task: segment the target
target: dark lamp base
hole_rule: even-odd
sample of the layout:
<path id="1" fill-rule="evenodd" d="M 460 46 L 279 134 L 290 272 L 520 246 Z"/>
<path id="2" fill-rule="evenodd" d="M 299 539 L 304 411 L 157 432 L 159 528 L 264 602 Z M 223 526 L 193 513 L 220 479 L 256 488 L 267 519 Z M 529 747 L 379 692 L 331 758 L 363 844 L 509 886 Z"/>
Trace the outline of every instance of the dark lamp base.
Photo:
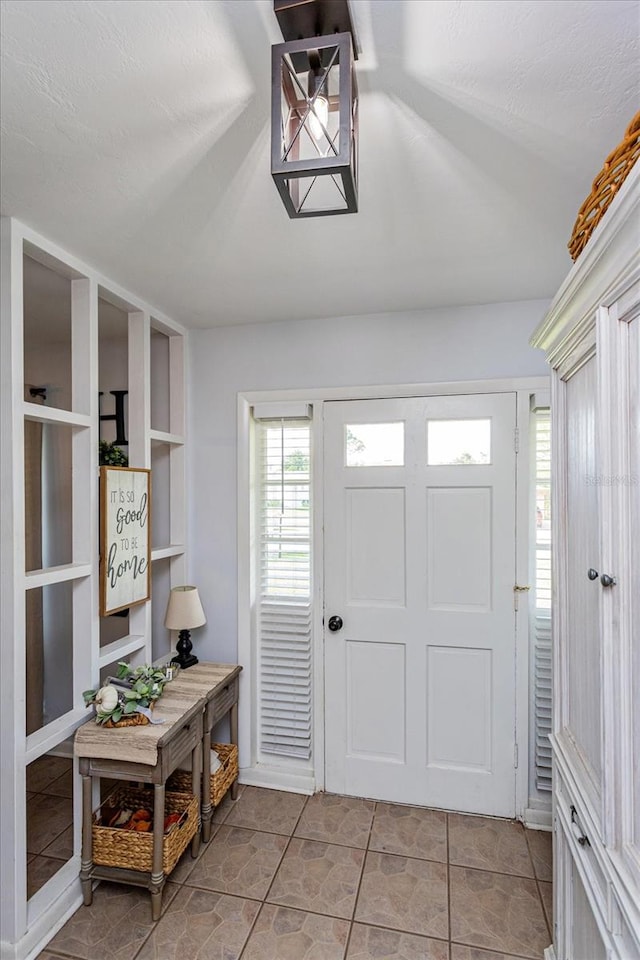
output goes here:
<path id="1" fill-rule="evenodd" d="M 192 666 L 197 664 L 199 661 L 197 657 L 193 654 L 185 657 L 178 656 L 173 658 L 170 663 L 179 665 L 181 669 L 185 669 Z"/>
<path id="2" fill-rule="evenodd" d="M 179 634 L 179 638 L 176 646 L 177 656 L 171 659 L 171 663 L 179 665 L 180 669 L 185 669 L 199 663 L 198 657 L 191 653 L 192 647 L 189 630 L 181 630 Z"/>

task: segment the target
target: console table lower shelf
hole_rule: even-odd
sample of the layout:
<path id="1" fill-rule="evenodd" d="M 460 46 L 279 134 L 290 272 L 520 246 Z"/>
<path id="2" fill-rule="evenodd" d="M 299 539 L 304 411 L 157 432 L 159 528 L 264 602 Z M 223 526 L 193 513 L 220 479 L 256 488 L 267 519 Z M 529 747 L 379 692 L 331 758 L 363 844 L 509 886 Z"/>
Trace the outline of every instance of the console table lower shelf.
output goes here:
<path id="1" fill-rule="evenodd" d="M 74 753 L 79 759 L 83 800 L 82 851 L 80 876 L 85 904 L 91 904 L 93 880 L 108 880 L 146 887 L 151 892 L 152 920 L 161 918 L 162 892 L 167 877 L 190 840 L 192 857 L 199 853 L 201 831 L 205 842 L 209 839 L 212 810 L 210 787 L 211 730 L 224 716 L 229 715 L 232 743 L 237 744 L 238 676 L 242 668 L 237 665 L 203 663 L 181 672 L 176 680 L 170 682 L 155 706 L 154 717 L 165 723 L 106 730 L 91 719 L 75 732 Z M 136 846 L 135 868 L 128 867 L 129 856 L 111 850 L 126 844 L 133 831 L 106 830 L 99 835 L 101 849 L 94 858 L 94 832 L 101 829 L 93 818 L 94 780 L 100 778 L 152 786 L 153 796 L 153 829 L 144 835 L 142 845 L 139 834 L 133 841 Z M 167 779 L 191 756 L 191 794 L 166 792 Z M 190 810 L 179 830 L 186 830 L 186 835 L 164 837 L 165 813 L 177 805 Z M 230 792 L 235 799 L 237 787 L 237 763 Z"/>

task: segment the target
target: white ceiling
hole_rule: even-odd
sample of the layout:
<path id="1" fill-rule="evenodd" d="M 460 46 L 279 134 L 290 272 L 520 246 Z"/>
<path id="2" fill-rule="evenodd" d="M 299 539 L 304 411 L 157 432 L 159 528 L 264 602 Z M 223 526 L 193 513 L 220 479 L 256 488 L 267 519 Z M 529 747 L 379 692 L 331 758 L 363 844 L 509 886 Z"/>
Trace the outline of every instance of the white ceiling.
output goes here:
<path id="1" fill-rule="evenodd" d="M 194 327 L 269 320 L 318 318 L 551 296 L 571 265 L 566 246 L 578 208 L 608 152 L 618 143 L 639 102 L 640 0 L 351 0 L 362 52 L 357 68 L 360 91 L 360 211 L 358 215 L 289 221 L 269 171 L 270 45 L 282 39 L 269 0 L 8 0 L 2 4 L 2 213 L 21 219 L 175 319 Z"/>

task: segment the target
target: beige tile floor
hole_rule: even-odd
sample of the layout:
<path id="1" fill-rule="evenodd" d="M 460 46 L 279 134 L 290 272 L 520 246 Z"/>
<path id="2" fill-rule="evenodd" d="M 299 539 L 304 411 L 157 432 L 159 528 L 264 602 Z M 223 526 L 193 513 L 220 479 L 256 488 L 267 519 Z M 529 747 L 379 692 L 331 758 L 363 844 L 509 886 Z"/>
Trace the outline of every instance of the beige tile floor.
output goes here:
<path id="1" fill-rule="evenodd" d="M 73 807 L 72 760 L 51 755 L 46 755 L 30 764 L 27 771 L 27 893 L 29 898 L 73 856 Z"/>
<path id="2" fill-rule="evenodd" d="M 163 917 L 155 924 L 151 921 L 148 892 L 103 882 L 97 889 L 91 907 L 80 907 L 40 955 L 39 960 L 321 960 L 540 960 L 551 939 L 551 835 L 527 830 L 517 823 L 322 794 L 312 797 L 242 786 L 236 803 L 227 798 L 216 812 L 212 838 L 194 861 L 187 850 L 165 886 Z"/>

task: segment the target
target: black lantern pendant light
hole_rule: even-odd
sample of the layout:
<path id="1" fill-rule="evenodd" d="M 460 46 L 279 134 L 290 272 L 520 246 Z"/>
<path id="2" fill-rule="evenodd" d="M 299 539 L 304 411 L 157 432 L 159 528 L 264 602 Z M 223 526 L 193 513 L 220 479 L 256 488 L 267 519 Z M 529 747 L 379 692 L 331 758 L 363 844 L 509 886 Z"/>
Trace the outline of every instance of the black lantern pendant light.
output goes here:
<path id="1" fill-rule="evenodd" d="M 274 179 L 290 218 L 323 216 L 357 212 L 357 166 L 358 100 L 354 61 L 357 57 L 356 43 L 347 0 L 274 0 L 274 8 L 285 42 L 272 47 L 272 123 L 271 170 Z"/>

